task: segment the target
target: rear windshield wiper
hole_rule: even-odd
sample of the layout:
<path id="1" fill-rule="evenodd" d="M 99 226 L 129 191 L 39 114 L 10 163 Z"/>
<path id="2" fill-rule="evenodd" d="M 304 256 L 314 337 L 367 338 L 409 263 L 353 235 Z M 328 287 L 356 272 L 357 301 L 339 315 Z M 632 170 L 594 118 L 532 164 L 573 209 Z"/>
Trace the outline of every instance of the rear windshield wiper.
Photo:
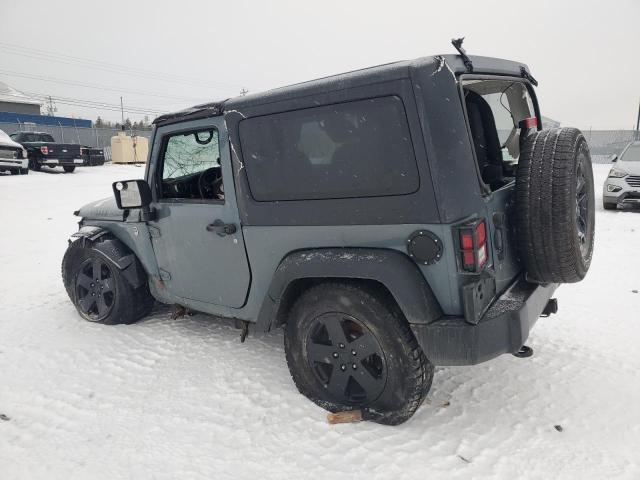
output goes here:
<path id="1" fill-rule="evenodd" d="M 537 87 L 538 85 L 538 81 L 528 72 L 524 66 L 521 66 L 520 69 L 521 76 L 527 80 L 533 85 Z"/>
<path id="2" fill-rule="evenodd" d="M 467 57 L 466 51 L 462 46 L 463 40 L 464 42 L 464 37 L 456 39 L 452 39 L 451 43 L 456 49 L 459 53 L 462 58 L 463 62 L 469 73 L 473 72 L 473 66 L 472 62 L 468 56 Z"/>

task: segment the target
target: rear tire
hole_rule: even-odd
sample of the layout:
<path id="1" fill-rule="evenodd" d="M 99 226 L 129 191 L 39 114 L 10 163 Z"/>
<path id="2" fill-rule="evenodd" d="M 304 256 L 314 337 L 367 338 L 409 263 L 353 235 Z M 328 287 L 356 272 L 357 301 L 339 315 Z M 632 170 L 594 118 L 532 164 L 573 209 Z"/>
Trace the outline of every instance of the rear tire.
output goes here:
<path id="1" fill-rule="evenodd" d="M 572 128 L 562 128 L 536 132 L 526 138 L 520 157 L 516 180 L 516 199 L 518 244 L 521 257 L 525 264 L 529 279 L 543 283 L 573 283 L 583 279 L 589 268 L 593 252 L 595 221 L 595 212 L 593 178 L 590 155 L 586 140 L 579 130 Z"/>
<path id="2" fill-rule="evenodd" d="M 131 284 L 115 264 L 102 253 L 94 248 L 94 243 L 81 237 L 70 244 L 64 256 L 62 263 L 62 276 L 65 287 L 70 298 L 80 315 L 85 319 L 92 322 L 106 324 L 131 324 L 146 316 L 152 309 L 154 300 L 146 283 L 136 288 Z M 101 237 L 96 242 L 104 241 L 107 237 Z M 137 268 L 143 268 L 138 263 Z"/>
<path id="3" fill-rule="evenodd" d="M 395 304 L 383 295 L 369 288 L 346 282 L 330 282 L 317 285 L 304 292 L 293 305 L 285 330 L 285 349 L 287 361 L 292 377 L 299 391 L 319 406 L 333 412 L 362 408 L 372 421 L 395 426 L 407 421 L 422 403 L 431 386 L 434 368 L 425 356 L 412 333 L 406 320 Z"/>
<path id="4" fill-rule="evenodd" d="M 37 161 L 30 159 L 29 162 L 29 168 L 34 171 L 39 171 L 41 170 L 41 166 Z"/>
<path id="5" fill-rule="evenodd" d="M 64 171 L 67 173 L 72 173 L 74 172 L 76 167 L 74 166 L 63 166 Z"/>

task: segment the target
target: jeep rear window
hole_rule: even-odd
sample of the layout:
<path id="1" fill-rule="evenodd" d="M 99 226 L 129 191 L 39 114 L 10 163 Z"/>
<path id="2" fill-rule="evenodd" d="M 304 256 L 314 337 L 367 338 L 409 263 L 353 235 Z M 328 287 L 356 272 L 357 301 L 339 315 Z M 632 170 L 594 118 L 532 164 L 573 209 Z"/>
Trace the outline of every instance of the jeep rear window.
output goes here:
<path id="1" fill-rule="evenodd" d="M 257 201 L 307 200 L 400 195 L 415 192 L 419 186 L 419 177 L 404 106 L 400 97 L 390 96 L 316 107 L 245 119 L 240 124 L 240 139 L 246 171 L 252 196 Z"/>
<path id="2" fill-rule="evenodd" d="M 483 182 L 493 190 L 513 181 L 519 157 L 520 136 L 519 121 L 536 116 L 534 106 L 526 85 L 518 80 L 489 79 L 491 80 L 463 80 L 463 91 L 469 127 L 479 169 Z"/>

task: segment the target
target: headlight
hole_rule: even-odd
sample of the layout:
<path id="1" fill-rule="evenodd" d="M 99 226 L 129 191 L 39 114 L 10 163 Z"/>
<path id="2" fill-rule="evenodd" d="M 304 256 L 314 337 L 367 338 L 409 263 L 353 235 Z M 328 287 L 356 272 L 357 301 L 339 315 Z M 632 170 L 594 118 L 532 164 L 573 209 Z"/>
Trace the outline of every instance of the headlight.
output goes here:
<path id="1" fill-rule="evenodd" d="M 621 190 L 622 189 L 620 186 L 608 184 L 607 187 L 607 192 L 617 192 Z"/>
<path id="2" fill-rule="evenodd" d="M 627 176 L 628 174 L 627 172 L 613 168 L 612 168 L 608 176 L 610 178 L 621 178 Z"/>
<path id="3" fill-rule="evenodd" d="M 28 158 L 28 154 L 27 150 L 23 148 L 22 151 L 22 158 L 24 159 Z"/>

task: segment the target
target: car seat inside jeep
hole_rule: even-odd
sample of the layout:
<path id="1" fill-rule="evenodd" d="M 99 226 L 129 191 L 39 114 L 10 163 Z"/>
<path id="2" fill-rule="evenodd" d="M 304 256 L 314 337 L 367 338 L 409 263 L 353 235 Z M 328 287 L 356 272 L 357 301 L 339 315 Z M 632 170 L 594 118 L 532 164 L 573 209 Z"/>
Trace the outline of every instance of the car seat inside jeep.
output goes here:
<path id="1" fill-rule="evenodd" d="M 518 127 L 520 121 L 537 115 L 526 86 L 520 82 L 501 80 L 470 80 L 463 83 L 465 103 L 470 130 L 479 170 L 483 181 L 492 191 L 498 189 L 514 180 L 515 172 L 519 157 L 520 131 Z"/>

